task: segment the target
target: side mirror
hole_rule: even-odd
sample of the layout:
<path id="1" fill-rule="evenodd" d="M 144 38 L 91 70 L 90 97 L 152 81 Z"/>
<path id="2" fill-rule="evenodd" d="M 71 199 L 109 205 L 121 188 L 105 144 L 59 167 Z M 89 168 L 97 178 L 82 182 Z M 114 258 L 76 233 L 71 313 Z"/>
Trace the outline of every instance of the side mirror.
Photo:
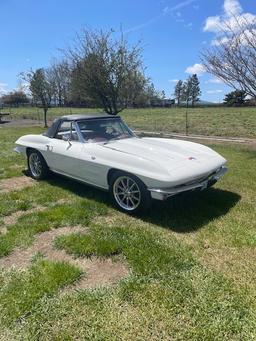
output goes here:
<path id="1" fill-rule="evenodd" d="M 69 135 L 67 134 L 68 135 L 63 135 L 62 139 L 65 141 L 67 141 L 71 147 L 71 140 Z"/>

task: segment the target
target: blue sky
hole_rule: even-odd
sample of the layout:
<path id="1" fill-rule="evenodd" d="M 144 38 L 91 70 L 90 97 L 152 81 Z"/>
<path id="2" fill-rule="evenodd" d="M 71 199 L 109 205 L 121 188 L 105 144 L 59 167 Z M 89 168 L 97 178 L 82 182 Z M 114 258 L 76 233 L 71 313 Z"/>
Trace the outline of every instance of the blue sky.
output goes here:
<path id="1" fill-rule="evenodd" d="M 18 74 L 23 71 L 49 65 L 52 59 L 60 54 L 58 49 L 67 47 L 78 30 L 85 26 L 94 29 L 108 29 L 112 28 L 118 31 L 121 25 L 127 38 L 131 43 L 141 40 L 144 48 L 143 57 L 147 68 L 146 72 L 151 78 L 158 90 L 165 90 L 167 98 L 171 95 L 176 79 L 186 79 L 190 73 L 199 73 L 202 92 L 202 99 L 217 102 L 222 100 L 229 88 L 204 71 L 200 63 L 199 51 L 214 44 L 219 28 L 223 22 L 231 20 L 233 13 L 253 20 L 256 9 L 254 0 L 190 0 L 96 0 L 92 1 L 80 0 L 0 0 L 1 25 L 0 72 L 0 94 L 18 87 Z"/>

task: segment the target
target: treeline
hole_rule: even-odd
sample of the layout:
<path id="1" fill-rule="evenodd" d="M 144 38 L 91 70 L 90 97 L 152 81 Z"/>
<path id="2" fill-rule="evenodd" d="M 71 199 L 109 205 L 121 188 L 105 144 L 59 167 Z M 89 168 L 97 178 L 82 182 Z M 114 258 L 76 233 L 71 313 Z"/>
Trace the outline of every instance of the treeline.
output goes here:
<path id="1" fill-rule="evenodd" d="M 189 103 L 191 103 L 192 107 L 194 107 L 196 102 L 198 102 L 201 95 L 200 83 L 198 78 L 196 74 L 192 74 L 194 75 L 187 77 L 189 78 L 185 81 L 179 80 L 176 85 L 175 87 L 174 94 L 175 99 L 178 106 L 185 103 L 188 108 Z"/>
<path id="2" fill-rule="evenodd" d="M 62 106 L 95 107 L 101 108 L 108 114 L 116 115 L 125 108 L 130 107 L 161 106 L 168 106 L 174 103 L 174 101 L 167 100 L 163 91 L 162 92 L 156 91 L 154 85 L 146 75 L 142 57 L 142 49 L 140 43 L 131 46 L 127 41 L 122 34 L 118 37 L 116 33 L 112 31 L 107 32 L 99 31 L 83 30 L 73 42 L 71 47 L 64 51 L 62 59 L 53 63 L 48 68 L 41 68 L 22 73 L 21 78 L 28 86 L 31 104 L 40 106 L 44 109 L 45 124 L 46 126 L 46 115 L 49 107 L 53 105 Z M 15 96 L 20 95 L 20 103 L 28 102 L 26 97 L 16 92 L 3 97 L 2 102 L 7 103 L 12 101 Z M 15 100 L 16 105 L 19 102 Z"/>

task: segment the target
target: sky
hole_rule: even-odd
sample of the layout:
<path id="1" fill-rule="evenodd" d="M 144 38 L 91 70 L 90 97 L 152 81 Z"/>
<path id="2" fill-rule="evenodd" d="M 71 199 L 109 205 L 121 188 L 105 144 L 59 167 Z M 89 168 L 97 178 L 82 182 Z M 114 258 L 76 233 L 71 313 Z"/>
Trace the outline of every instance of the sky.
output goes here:
<path id="1" fill-rule="evenodd" d="M 231 89 L 212 76 L 206 73 L 200 61 L 200 51 L 218 44 L 217 39 L 220 39 L 220 29 L 227 22 L 235 25 L 232 20 L 234 15 L 244 17 L 248 20 L 254 20 L 256 13 L 256 0 L 107 0 L 0 0 L 0 91 L 0 95 L 19 87 L 18 76 L 21 72 L 42 67 L 46 67 L 57 57 L 61 55 L 61 51 L 69 46 L 77 33 L 84 27 L 91 29 L 113 29 L 119 34 L 121 26 L 127 40 L 132 44 L 140 40 L 143 48 L 143 58 L 146 69 L 146 75 L 151 78 L 157 90 L 164 90 L 167 98 L 172 97 L 174 85 L 180 79 L 184 80 L 192 73 L 198 73 L 202 92 L 201 100 L 220 102 Z"/>

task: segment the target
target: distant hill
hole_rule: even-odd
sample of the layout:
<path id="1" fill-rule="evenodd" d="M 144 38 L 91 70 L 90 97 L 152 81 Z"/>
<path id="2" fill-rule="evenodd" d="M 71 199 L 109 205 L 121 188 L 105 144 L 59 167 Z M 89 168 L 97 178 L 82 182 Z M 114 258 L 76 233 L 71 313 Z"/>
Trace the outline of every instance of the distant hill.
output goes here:
<path id="1" fill-rule="evenodd" d="M 216 103 L 208 101 L 200 100 L 196 102 L 195 105 L 196 106 L 218 106 L 222 103 Z M 186 102 L 181 102 L 181 106 L 186 106 Z M 189 105 L 190 107 L 192 104 L 190 100 Z"/>

